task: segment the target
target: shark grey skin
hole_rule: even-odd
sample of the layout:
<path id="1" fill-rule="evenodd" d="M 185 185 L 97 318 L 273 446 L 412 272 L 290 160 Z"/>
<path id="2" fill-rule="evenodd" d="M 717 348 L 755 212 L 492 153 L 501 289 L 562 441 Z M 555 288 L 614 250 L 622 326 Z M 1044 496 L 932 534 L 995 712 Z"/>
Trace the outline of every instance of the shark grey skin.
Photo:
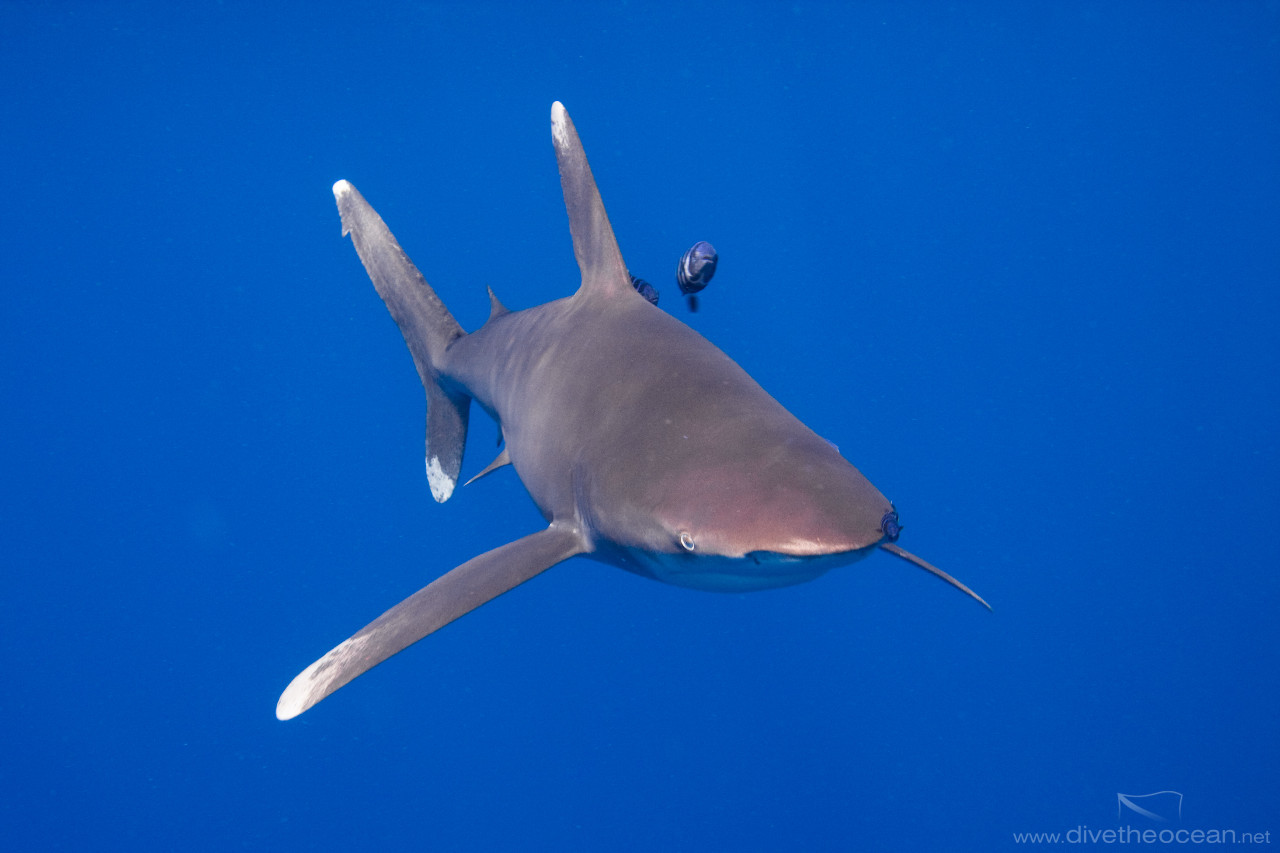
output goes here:
<path id="1" fill-rule="evenodd" d="M 455 619 L 568 558 L 581 554 L 670 584 L 731 592 L 803 583 L 882 547 L 932 572 L 985 603 L 964 585 L 891 543 L 898 531 L 893 506 L 835 447 L 802 424 L 712 343 L 634 291 L 575 128 L 561 103 L 552 106 L 552 135 L 582 284 L 573 296 L 512 313 L 491 294 L 492 315 L 478 331 L 465 333 L 398 244 L 382 220 L 350 183 L 341 180 L 333 187 L 343 226 L 408 345 L 427 395 L 426 468 L 434 499 L 448 500 L 460 474 L 470 403 L 473 399 L 499 424 L 506 447 L 477 477 L 510 463 L 549 524 L 546 528 L 474 558 L 444 575 L 394 607 L 299 674 L 284 691 L 277 706 L 278 719 L 291 719 L 364 672 Z"/>

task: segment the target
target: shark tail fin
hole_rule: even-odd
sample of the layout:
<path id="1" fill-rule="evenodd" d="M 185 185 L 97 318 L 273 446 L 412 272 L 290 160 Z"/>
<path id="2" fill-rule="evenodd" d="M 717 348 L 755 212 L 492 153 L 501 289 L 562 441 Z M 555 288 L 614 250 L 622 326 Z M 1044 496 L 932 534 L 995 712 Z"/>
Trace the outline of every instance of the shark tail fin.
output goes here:
<path id="1" fill-rule="evenodd" d="M 439 502 L 445 502 L 452 494 L 460 473 L 468 423 L 470 396 L 442 384 L 438 367 L 443 361 L 447 348 L 466 333 L 405 253 L 381 218 L 350 182 L 341 179 L 332 187 L 341 217 L 343 235 L 350 235 L 361 261 L 405 339 L 425 390 L 427 406 L 425 464 L 432 496 Z"/>

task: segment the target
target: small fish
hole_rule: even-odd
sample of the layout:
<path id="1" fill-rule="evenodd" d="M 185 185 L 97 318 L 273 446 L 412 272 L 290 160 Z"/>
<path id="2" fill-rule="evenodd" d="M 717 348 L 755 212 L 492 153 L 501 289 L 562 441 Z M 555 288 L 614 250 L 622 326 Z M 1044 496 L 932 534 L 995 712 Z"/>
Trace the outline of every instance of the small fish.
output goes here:
<path id="1" fill-rule="evenodd" d="M 679 260 L 676 273 L 677 284 L 680 290 L 687 298 L 690 311 L 695 313 L 698 309 L 698 299 L 697 294 L 707 286 L 715 273 L 719 257 L 711 243 L 704 241 L 698 241 Z"/>
<path id="2" fill-rule="evenodd" d="M 646 298 L 652 305 L 657 306 L 659 302 L 659 291 L 648 282 L 628 272 L 632 285 L 636 291 Z"/>

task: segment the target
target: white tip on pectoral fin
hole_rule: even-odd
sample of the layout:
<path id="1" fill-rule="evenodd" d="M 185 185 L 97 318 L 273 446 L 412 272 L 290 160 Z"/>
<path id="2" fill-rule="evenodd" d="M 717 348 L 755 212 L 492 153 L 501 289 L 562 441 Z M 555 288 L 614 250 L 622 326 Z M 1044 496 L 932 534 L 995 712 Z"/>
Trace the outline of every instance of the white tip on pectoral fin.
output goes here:
<path id="1" fill-rule="evenodd" d="M 589 549 L 577 528 L 553 523 L 548 528 L 497 548 L 472 559 L 434 581 L 396 605 L 330 651 L 293 679 L 278 701 L 275 715 L 283 721 L 298 715 L 355 678 L 438 629 L 562 561 Z"/>
<path id="2" fill-rule="evenodd" d="M 366 648 L 369 644 L 370 636 L 361 634 L 352 637 L 337 646 L 323 657 L 312 664 L 292 680 L 277 702 L 276 717 L 282 721 L 294 718 L 328 695 L 332 688 L 332 676 L 350 669 L 366 657 Z"/>

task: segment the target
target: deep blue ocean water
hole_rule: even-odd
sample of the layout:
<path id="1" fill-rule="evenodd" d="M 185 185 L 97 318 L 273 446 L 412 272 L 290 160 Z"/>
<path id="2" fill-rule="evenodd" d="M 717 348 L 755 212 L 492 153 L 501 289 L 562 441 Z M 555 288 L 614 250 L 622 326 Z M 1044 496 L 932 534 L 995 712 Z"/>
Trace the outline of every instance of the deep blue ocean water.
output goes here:
<path id="1" fill-rule="evenodd" d="M 1013 833 L 1173 829 L 1280 834 L 1280 450 L 1280 6 L 1273 2 L 1085 3 L 314 4 L 0 3 L 0 162 L 4 162 L 0 529 L 3 539 L 0 845 L 7 850 L 1022 850 Z M 484 322 L 488 284 L 514 309 L 568 295 L 578 283 L 548 130 L 554 98 L 574 115 L 629 267 L 664 290 L 663 308 L 691 323 L 864 471 L 902 512 L 903 545 L 966 581 L 995 606 L 992 614 L 903 562 L 881 554 L 804 586 L 739 596 L 683 591 L 581 559 L 560 566 L 413 647 L 287 724 L 272 716 L 278 694 L 302 667 L 440 572 L 543 524 L 510 468 L 435 505 L 422 472 L 422 392 L 403 343 L 340 230 L 329 186 L 344 177 L 362 189 L 467 329 Z M 680 252 L 700 238 L 716 244 L 722 264 L 698 314 L 685 312 L 670 276 Z M 1117 800 L 1162 790 L 1181 794 L 1181 817 L 1156 797 L 1163 824 Z M 466 475 L 489 461 L 495 430 L 475 413 Z"/>

